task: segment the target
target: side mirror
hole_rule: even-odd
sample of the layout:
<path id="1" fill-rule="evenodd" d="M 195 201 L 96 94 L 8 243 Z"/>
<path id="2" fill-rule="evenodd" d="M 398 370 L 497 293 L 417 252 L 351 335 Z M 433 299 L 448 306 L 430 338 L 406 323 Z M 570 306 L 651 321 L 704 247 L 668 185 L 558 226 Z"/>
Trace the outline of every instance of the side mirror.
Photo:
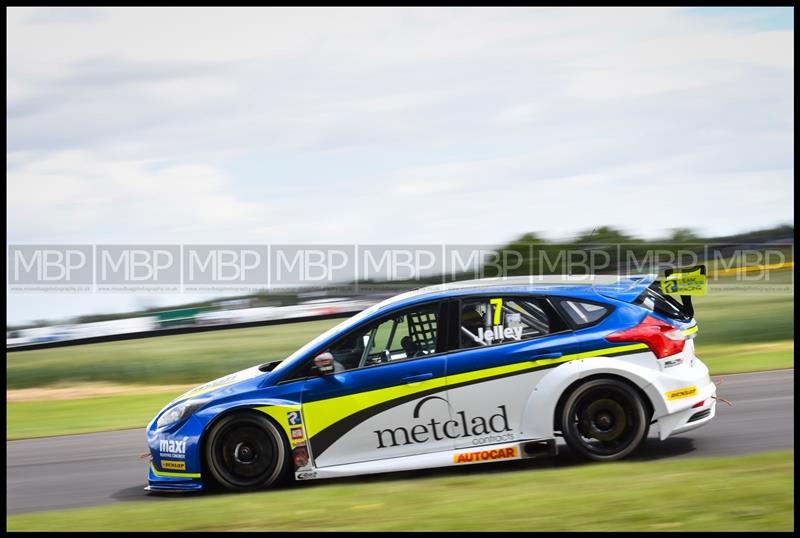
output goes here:
<path id="1" fill-rule="evenodd" d="M 313 360 L 313 367 L 315 371 L 322 375 L 325 375 L 334 372 L 334 359 L 333 355 L 329 352 L 323 352 L 315 357 Z"/>

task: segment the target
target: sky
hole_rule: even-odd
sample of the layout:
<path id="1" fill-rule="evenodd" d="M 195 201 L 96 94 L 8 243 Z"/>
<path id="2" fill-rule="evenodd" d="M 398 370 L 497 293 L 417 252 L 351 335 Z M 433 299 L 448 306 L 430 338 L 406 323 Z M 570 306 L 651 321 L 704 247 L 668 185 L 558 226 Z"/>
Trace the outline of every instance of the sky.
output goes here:
<path id="1" fill-rule="evenodd" d="M 7 244 L 151 243 L 366 244 L 499 244 L 531 231 L 552 239 L 566 238 L 599 225 L 611 225 L 640 237 L 662 237 L 675 227 L 688 227 L 705 236 L 732 233 L 793 222 L 794 9 L 591 8 L 415 9 L 15 8 L 7 10 Z M 188 297 L 18 295 L 7 291 L 9 322 L 129 309 L 192 300 Z"/>

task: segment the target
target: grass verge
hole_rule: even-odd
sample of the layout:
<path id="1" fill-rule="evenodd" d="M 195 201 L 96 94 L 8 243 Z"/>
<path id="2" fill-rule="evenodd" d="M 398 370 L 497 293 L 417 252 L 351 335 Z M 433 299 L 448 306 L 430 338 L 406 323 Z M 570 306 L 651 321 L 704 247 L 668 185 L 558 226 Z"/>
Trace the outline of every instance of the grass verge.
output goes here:
<path id="1" fill-rule="evenodd" d="M 486 530 L 589 531 L 792 531 L 794 527 L 793 451 L 785 451 L 727 458 L 597 464 L 550 470 L 465 470 L 462 474 L 409 479 L 369 478 L 359 482 L 306 485 L 272 492 L 113 504 L 105 507 L 7 516 L 7 530 L 48 530 L 112 531 L 139 530 L 145 521 L 148 528 L 161 530 L 318 531 Z"/>
<path id="2" fill-rule="evenodd" d="M 699 342 L 696 348 L 696 354 L 709 368 L 712 375 L 772 370 L 790 368 L 794 368 L 794 340 L 745 344 L 720 344 L 706 345 Z"/>
<path id="3" fill-rule="evenodd" d="M 145 389 L 139 394 L 56 400 L 7 402 L 7 440 L 74 434 L 134 428 L 144 428 L 160 409 L 180 393 L 165 393 L 161 392 L 149 393 Z"/>
<path id="4" fill-rule="evenodd" d="M 153 384 L 197 384 L 267 361 L 285 358 L 304 344 L 342 320 L 336 319 L 241 329 L 235 329 L 111 342 L 7 353 L 7 389 L 48 386 L 55 383 L 64 384 L 103 382 Z"/>

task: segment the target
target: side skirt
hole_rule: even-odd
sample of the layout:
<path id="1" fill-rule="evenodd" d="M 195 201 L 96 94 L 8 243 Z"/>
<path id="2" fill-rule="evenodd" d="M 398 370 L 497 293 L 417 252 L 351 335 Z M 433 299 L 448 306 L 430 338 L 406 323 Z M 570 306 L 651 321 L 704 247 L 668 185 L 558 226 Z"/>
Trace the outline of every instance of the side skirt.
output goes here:
<path id="1" fill-rule="evenodd" d="M 557 454 L 557 446 L 554 438 L 547 439 L 528 440 L 447 451 L 340 465 L 296 472 L 294 477 L 298 480 L 305 480 L 331 478 L 442 467 L 459 466 L 471 464 L 554 456 Z"/>

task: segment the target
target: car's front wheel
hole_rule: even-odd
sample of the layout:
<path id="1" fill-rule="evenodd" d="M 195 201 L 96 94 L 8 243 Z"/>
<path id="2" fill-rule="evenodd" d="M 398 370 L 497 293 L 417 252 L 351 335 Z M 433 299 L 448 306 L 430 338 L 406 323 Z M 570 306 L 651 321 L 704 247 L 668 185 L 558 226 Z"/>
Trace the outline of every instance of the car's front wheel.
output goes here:
<path id="1" fill-rule="evenodd" d="M 235 490 L 248 491 L 265 488 L 277 482 L 286 475 L 289 463 L 288 452 L 283 436 L 276 426 L 266 417 L 253 412 L 242 412 L 225 416 L 212 426 L 204 445 L 206 467 L 218 484 L 226 488 Z"/>
<path id="2" fill-rule="evenodd" d="M 642 398 L 634 388 L 624 382 L 614 379 L 593 379 L 579 386 L 570 394 L 564 404 L 561 418 L 562 432 L 569 447 L 583 457 L 599 461 L 610 461 L 622 459 L 636 450 L 646 438 L 649 428 L 649 416 Z"/>

